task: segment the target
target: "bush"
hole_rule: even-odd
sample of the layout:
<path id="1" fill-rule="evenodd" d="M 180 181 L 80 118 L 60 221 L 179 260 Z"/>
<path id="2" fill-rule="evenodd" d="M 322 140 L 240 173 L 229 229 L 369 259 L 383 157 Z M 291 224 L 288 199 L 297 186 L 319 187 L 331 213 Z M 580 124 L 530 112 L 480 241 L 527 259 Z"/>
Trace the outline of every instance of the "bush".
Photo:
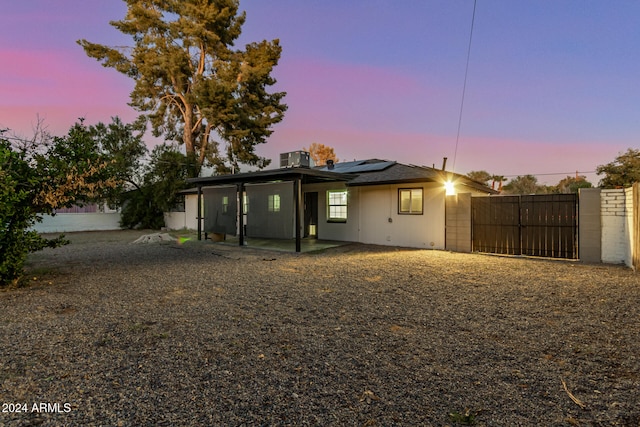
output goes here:
<path id="1" fill-rule="evenodd" d="M 123 196 L 123 203 L 121 211 L 121 217 L 120 224 L 122 228 L 161 229 L 164 225 L 164 211 L 156 204 L 152 195 L 153 189 L 149 187 L 142 187 L 142 188 L 130 191 Z"/>
<path id="2" fill-rule="evenodd" d="M 22 147 L 16 148 L 0 133 L 0 287 L 15 283 L 22 273 L 28 253 L 48 247 L 55 247 L 68 243 L 63 236 L 50 240 L 42 237 L 31 228 L 42 219 L 41 214 L 52 214 L 55 209 L 79 203 L 89 203 L 104 198 L 108 191 L 116 187 L 117 181 L 109 172 L 108 167 L 114 162 L 99 151 L 92 132 L 80 122 L 73 126 L 64 138 L 46 136 L 43 141 L 20 141 Z"/>
<path id="3" fill-rule="evenodd" d="M 0 287 L 15 283 L 22 273 L 25 261 L 29 252 L 40 250 L 46 247 L 55 247 L 66 243 L 63 236 L 52 240 L 44 239 L 35 232 L 29 229 L 40 219 L 34 205 L 34 195 L 40 181 L 35 168 L 31 167 L 23 152 L 14 151 L 8 140 L 0 139 Z"/>

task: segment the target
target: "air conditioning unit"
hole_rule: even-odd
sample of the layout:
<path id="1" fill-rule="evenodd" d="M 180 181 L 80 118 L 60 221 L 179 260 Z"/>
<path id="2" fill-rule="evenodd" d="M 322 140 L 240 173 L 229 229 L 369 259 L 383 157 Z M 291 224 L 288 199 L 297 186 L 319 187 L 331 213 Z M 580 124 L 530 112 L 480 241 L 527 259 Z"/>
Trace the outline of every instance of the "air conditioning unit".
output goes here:
<path id="1" fill-rule="evenodd" d="M 309 152 L 301 151 L 293 151 L 295 152 L 282 153 L 280 156 L 280 167 L 283 168 L 303 167 L 307 168 L 311 167 L 311 161 Z"/>

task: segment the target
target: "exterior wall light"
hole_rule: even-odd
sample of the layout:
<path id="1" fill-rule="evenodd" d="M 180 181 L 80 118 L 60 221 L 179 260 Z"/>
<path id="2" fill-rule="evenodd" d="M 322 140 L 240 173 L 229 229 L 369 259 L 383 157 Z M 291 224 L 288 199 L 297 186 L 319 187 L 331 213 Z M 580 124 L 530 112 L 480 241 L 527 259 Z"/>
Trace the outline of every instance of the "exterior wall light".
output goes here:
<path id="1" fill-rule="evenodd" d="M 455 184 L 451 181 L 447 181 L 444 183 L 445 193 L 448 196 L 457 194 L 456 193 L 455 188 Z"/>

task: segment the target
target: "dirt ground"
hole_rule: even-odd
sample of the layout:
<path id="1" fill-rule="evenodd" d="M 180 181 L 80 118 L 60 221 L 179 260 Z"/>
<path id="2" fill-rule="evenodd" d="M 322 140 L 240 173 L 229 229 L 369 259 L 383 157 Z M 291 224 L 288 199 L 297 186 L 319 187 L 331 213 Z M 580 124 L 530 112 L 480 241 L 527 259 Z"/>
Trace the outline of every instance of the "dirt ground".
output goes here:
<path id="1" fill-rule="evenodd" d="M 625 267 L 352 244 L 303 254 L 270 251 L 197 241 L 192 234 L 178 242 L 135 245 L 130 243 L 149 231 L 70 233 L 72 245 L 31 255 L 24 287 L 0 290 L 0 426 L 187 426 L 198 425 L 511 426 L 640 426 L 640 277 Z"/>

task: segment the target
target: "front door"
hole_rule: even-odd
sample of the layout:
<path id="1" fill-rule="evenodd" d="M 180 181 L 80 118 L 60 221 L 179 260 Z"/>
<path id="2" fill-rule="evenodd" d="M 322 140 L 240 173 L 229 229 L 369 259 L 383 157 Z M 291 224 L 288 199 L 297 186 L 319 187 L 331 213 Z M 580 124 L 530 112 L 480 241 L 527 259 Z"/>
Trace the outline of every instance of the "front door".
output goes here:
<path id="1" fill-rule="evenodd" d="M 317 238 L 318 234 L 317 230 L 318 222 L 318 192 L 305 192 L 304 195 L 304 233 L 303 237 L 310 237 Z"/>

